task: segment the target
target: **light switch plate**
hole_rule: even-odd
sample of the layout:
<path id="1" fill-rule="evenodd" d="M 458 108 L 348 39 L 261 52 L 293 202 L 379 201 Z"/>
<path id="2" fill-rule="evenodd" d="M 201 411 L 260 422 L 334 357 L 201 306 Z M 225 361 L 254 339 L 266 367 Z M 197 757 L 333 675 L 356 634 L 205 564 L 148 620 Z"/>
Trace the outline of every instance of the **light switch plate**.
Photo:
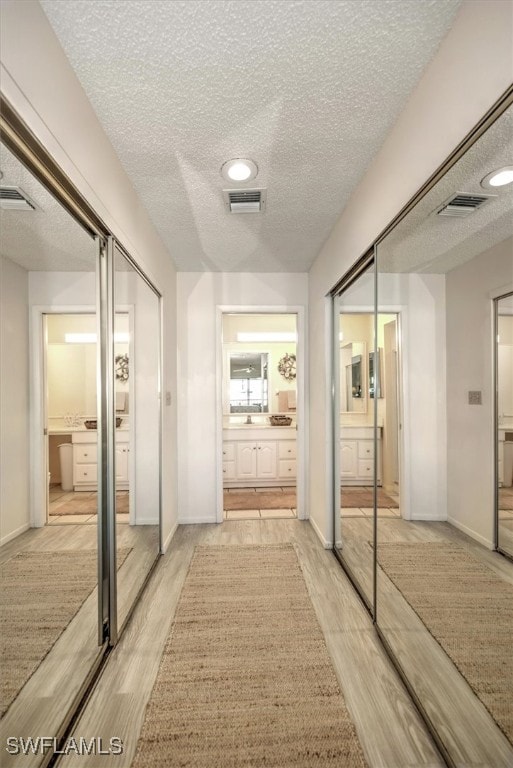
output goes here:
<path id="1" fill-rule="evenodd" d="M 468 404 L 471 405 L 481 405 L 482 403 L 482 392 L 480 391 L 469 391 L 468 394 Z"/>

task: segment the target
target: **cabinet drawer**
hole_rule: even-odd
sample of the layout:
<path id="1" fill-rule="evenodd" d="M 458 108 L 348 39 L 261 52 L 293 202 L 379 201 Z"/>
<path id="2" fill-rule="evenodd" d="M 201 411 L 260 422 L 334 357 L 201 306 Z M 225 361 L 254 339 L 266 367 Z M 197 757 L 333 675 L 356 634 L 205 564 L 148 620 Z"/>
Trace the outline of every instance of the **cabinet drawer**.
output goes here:
<path id="1" fill-rule="evenodd" d="M 278 444 L 278 455 L 279 459 L 296 459 L 296 441 L 280 441 Z"/>
<path id="2" fill-rule="evenodd" d="M 296 460 L 280 459 L 279 462 L 279 477 L 284 478 L 296 478 Z"/>
<path id="3" fill-rule="evenodd" d="M 223 461 L 223 480 L 231 480 L 236 478 L 235 460 L 231 461 Z"/>
<path id="4" fill-rule="evenodd" d="M 367 460 L 359 459 L 358 464 L 358 477 L 367 477 L 372 479 L 374 474 L 374 464 L 373 460 Z"/>
<path id="5" fill-rule="evenodd" d="M 223 443 L 223 461 L 235 461 L 235 447 L 234 443 Z"/>
<path id="6" fill-rule="evenodd" d="M 358 441 L 358 455 L 359 459 L 374 459 L 374 443 L 371 441 Z"/>
<path id="7" fill-rule="evenodd" d="M 76 463 L 80 463 L 93 464 L 97 462 L 97 444 L 84 444 L 83 445 L 77 444 L 74 445 L 74 459 Z"/>
<path id="8" fill-rule="evenodd" d="M 81 482 L 96 483 L 97 481 L 97 464 L 81 464 L 75 466 L 74 471 L 74 482 L 77 483 Z"/>

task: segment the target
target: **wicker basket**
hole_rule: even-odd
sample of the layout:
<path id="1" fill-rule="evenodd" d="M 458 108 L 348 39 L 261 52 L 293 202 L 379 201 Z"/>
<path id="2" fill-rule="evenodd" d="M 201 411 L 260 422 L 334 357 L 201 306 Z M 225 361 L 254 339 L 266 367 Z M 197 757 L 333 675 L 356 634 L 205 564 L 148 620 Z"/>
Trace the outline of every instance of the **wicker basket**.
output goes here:
<path id="1" fill-rule="evenodd" d="M 288 416 L 280 415 L 270 415 L 269 418 L 270 424 L 273 426 L 290 426 L 292 422 L 292 418 Z"/>
<path id="2" fill-rule="evenodd" d="M 86 429 L 97 429 L 97 420 L 85 420 L 84 423 Z M 116 427 L 120 427 L 122 422 L 122 418 L 120 417 L 116 417 Z"/>

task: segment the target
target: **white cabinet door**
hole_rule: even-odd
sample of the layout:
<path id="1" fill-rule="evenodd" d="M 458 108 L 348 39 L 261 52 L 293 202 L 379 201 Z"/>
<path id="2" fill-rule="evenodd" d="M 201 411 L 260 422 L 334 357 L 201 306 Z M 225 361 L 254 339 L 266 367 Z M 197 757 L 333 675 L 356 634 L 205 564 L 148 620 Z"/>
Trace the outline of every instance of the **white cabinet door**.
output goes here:
<path id="1" fill-rule="evenodd" d="M 255 442 L 237 442 L 236 448 L 237 478 L 241 480 L 246 479 L 255 479 L 257 475 L 257 447 Z"/>
<path id="2" fill-rule="evenodd" d="M 340 472 L 341 478 L 356 478 L 358 471 L 358 441 L 344 441 L 346 440 L 340 442 Z"/>
<path id="3" fill-rule="evenodd" d="M 264 442 L 257 443 L 257 477 L 261 479 L 274 479 L 277 475 L 277 450 L 276 443 L 271 441 L 266 441 Z"/>

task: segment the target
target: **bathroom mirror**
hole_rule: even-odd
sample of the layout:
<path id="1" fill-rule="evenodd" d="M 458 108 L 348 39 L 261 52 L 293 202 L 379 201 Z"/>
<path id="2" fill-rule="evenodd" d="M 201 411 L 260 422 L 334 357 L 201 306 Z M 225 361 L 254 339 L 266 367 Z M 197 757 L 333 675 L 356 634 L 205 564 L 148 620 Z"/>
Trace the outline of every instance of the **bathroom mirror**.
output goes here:
<path id="1" fill-rule="evenodd" d="M 366 372 L 365 362 L 366 358 L 366 345 L 362 342 L 343 342 L 340 347 L 340 408 L 341 412 L 357 412 L 364 413 L 366 410 L 366 393 L 364 384 L 365 380 Z"/>
<path id="2" fill-rule="evenodd" d="M 228 352 L 229 381 L 229 413 L 269 413 L 268 373 L 268 353 L 236 352 Z"/>
<path id="3" fill-rule="evenodd" d="M 373 351 L 369 353 L 369 360 L 368 364 L 369 374 L 368 382 L 369 396 L 371 399 L 376 398 L 383 398 L 382 389 L 381 364 L 381 354 L 382 350 L 379 347 L 375 352 Z"/>

